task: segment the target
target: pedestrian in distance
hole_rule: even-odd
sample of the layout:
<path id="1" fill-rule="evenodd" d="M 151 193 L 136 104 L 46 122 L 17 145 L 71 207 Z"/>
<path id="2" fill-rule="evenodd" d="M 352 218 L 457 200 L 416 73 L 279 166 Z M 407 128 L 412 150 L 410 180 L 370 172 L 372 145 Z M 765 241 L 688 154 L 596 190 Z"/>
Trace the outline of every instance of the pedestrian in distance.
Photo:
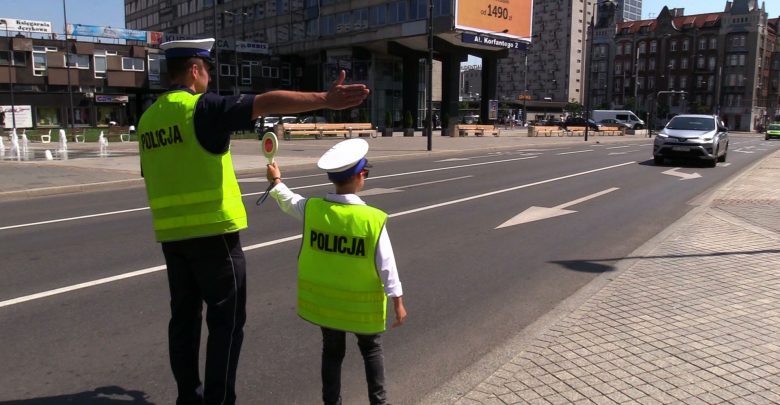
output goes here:
<path id="1" fill-rule="evenodd" d="M 291 191 L 281 180 L 281 171 L 276 163 L 267 165 L 267 180 L 273 184 L 271 195 L 284 213 L 303 221 L 304 229 L 298 260 L 298 291 L 297 310 L 300 317 L 320 327 L 322 335 L 322 400 L 326 405 L 341 404 L 341 367 L 345 352 L 346 332 L 354 333 L 364 362 L 370 404 L 387 404 L 381 336 L 386 329 L 387 296 L 391 298 L 395 313 L 394 327 L 402 325 L 407 316 L 402 297 L 403 293 L 390 240 L 386 228 L 387 213 L 368 205 L 356 194 L 363 188 L 371 166 L 365 157 L 369 144 L 360 138 L 339 142 L 320 158 L 318 166 L 326 172 L 335 189 L 323 198 L 305 198 Z"/>
<path id="2" fill-rule="evenodd" d="M 144 178 L 156 238 L 161 244 L 166 263 L 172 313 L 168 330 L 170 362 L 178 391 L 176 405 L 199 404 L 231 405 L 236 402 L 235 381 L 246 316 L 245 261 L 238 232 L 248 226 L 240 189 L 233 169 L 230 151 L 230 135 L 233 131 L 253 129 L 253 119 L 266 114 L 288 114 L 328 108 L 342 109 L 360 105 L 370 92 L 364 85 L 344 85 L 344 71 L 328 92 L 273 91 L 257 95 L 222 96 L 206 92 L 214 65 L 209 54 L 215 39 L 166 42 L 160 46 L 165 52 L 171 88 L 160 96 L 142 115 L 137 127 L 142 174 Z M 199 357 L 203 301 L 207 306 L 206 322 L 209 329 L 204 382 L 200 380 Z"/>

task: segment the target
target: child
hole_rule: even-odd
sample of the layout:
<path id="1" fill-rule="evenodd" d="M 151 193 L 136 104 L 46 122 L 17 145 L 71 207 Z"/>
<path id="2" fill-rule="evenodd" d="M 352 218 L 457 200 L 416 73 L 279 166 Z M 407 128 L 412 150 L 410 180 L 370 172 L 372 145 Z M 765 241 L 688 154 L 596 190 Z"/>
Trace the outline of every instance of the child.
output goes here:
<path id="1" fill-rule="evenodd" d="M 345 353 L 345 332 L 355 333 L 364 361 L 370 404 L 386 404 L 381 333 L 386 330 L 386 296 L 392 297 L 395 313 L 394 327 L 402 325 L 407 315 L 402 299 L 402 288 L 397 271 L 391 243 L 385 227 L 387 214 L 366 204 L 356 195 L 364 186 L 370 166 L 365 158 L 369 144 L 363 139 L 352 139 L 336 144 L 319 159 L 318 166 L 326 171 L 335 188 L 335 193 L 328 193 L 325 198 L 306 198 L 294 193 L 282 183 L 280 171 L 276 163 L 267 165 L 267 178 L 274 186 L 270 193 L 284 212 L 304 221 L 304 231 L 298 261 L 298 316 L 321 327 L 323 339 L 321 374 L 323 402 L 327 404 L 341 404 L 340 388 L 341 366 Z"/>

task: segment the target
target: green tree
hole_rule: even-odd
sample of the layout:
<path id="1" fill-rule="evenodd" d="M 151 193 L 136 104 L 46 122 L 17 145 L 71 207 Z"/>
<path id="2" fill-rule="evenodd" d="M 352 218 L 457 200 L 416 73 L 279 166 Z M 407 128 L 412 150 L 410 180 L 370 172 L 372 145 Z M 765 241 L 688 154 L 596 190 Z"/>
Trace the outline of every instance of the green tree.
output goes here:
<path id="1" fill-rule="evenodd" d="M 392 112 L 388 110 L 387 110 L 385 114 L 385 127 L 388 128 L 393 128 L 394 125 L 393 122 Z"/>
<path id="2" fill-rule="evenodd" d="M 405 114 L 404 124 L 404 128 L 411 128 L 415 127 L 412 125 L 414 124 L 413 119 L 412 112 L 407 110 Z"/>
<path id="3" fill-rule="evenodd" d="M 577 101 L 573 100 L 569 102 L 568 102 L 565 107 L 565 111 L 567 111 L 571 114 L 575 116 L 579 116 L 583 113 L 583 108 L 582 104 Z"/>

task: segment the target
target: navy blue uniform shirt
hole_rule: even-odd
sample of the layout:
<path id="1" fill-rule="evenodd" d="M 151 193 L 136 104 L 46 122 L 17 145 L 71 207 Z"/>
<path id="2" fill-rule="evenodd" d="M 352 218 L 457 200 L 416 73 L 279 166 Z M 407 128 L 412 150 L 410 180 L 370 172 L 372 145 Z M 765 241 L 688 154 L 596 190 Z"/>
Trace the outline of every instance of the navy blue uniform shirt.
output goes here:
<path id="1" fill-rule="evenodd" d="M 201 145 L 209 152 L 219 154 L 227 152 L 229 148 L 231 131 L 254 130 L 254 121 L 252 115 L 253 103 L 255 96 L 250 94 L 242 94 L 235 96 L 221 96 L 214 93 L 205 93 L 199 99 L 194 110 L 194 124 L 196 137 Z M 183 86 L 174 86 L 169 90 L 183 90 L 195 94 L 192 90 Z"/>

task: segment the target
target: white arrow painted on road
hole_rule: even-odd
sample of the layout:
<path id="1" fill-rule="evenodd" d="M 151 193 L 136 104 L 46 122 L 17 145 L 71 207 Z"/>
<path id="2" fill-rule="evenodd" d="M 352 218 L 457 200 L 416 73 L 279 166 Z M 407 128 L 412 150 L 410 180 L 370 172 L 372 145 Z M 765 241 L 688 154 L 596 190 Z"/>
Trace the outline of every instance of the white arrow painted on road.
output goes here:
<path id="1" fill-rule="evenodd" d="M 755 151 L 751 151 L 740 149 L 734 149 L 736 150 L 732 150 L 732 152 L 744 153 L 749 154 L 755 153 Z"/>
<path id="2" fill-rule="evenodd" d="M 674 168 L 669 170 L 662 172 L 662 174 L 670 175 L 671 176 L 680 177 L 680 180 L 687 180 L 692 179 L 699 178 L 702 176 L 695 172 L 693 173 L 685 173 L 677 171 L 681 168 Z"/>
<path id="3" fill-rule="evenodd" d="M 617 190 L 620 188 L 614 187 L 562 204 L 551 208 L 532 206 L 514 217 L 495 228 L 496 229 L 517 225 L 521 224 L 550 218 L 560 216 L 577 212 L 577 211 L 564 209 L 580 203 L 609 193 Z"/>

